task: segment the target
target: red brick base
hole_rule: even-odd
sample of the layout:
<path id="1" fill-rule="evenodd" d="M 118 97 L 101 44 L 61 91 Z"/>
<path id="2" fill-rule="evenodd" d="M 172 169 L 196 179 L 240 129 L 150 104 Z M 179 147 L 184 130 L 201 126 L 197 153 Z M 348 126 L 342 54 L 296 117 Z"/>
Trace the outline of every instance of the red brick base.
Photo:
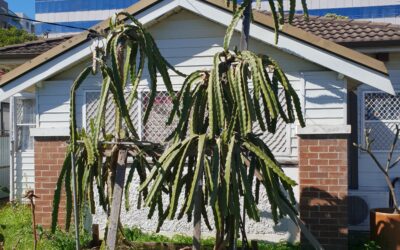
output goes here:
<path id="1" fill-rule="evenodd" d="M 313 234 L 319 241 L 325 249 L 348 249 L 348 244 L 347 237 L 348 231 L 347 210 L 348 178 L 348 141 L 345 136 L 337 135 L 330 136 L 312 135 L 308 135 L 299 137 L 299 157 L 300 203 L 300 213 L 302 220 L 306 223 Z"/>
<path id="2" fill-rule="evenodd" d="M 35 200 L 36 208 L 36 223 L 47 228 L 51 226 L 51 218 L 53 197 L 57 182 L 65 156 L 67 147 L 66 140 L 69 138 L 61 137 L 36 137 L 34 146 L 35 160 L 35 194 L 40 197 Z M 63 224 L 65 216 L 65 199 L 62 197 L 59 214 L 59 222 Z"/>

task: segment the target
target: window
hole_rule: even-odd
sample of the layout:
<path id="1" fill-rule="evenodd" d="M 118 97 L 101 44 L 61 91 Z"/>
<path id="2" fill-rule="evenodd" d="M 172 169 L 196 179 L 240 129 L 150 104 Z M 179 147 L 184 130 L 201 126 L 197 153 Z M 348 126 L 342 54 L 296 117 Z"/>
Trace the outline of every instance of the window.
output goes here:
<path id="1" fill-rule="evenodd" d="M 17 98 L 15 101 L 15 109 L 16 131 L 16 149 L 19 151 L 24 151 L 33 150 L 33 137 L 30 136 L 30 128 L 34 128 L 36 126 L 35 99 L 27 99 Z"/>
<path id="2" fill-rule="evenodd" d="M 362 130 L 360 134 L 362 137 L 361 143 L 365 143 L 365 135 L 364 130 L 366 129 L 371 131 L 370 136 L 373 141 L 371 150 L 384 152 L 389 150 L 394 136 L 396 125 L 400 125 L 400 92 L 395 96 L 381 92 L 364 92 L 362 110 Z"/>

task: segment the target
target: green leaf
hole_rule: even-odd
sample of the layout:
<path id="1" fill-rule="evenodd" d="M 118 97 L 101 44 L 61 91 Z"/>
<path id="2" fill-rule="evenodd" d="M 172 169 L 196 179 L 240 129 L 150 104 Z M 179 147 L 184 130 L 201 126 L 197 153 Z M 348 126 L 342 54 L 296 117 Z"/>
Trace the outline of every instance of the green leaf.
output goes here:
<path id="1" fill-rule="evenodd" d="M 171 193 L 170 204 L 168 216 L 168 219 L 173 219 L 177 208 L 179 195 L 178 190 L 178 186 L 181 179 L 182 174 L 188 152 L 193 141 L 193 137 L 187 144 L 185 147 L 180 160 L 177 167 L 177 172 L 175 175 Z"/>
<path id="2" fill-rule="evenodd" d="M 265 165 L 272 169 L 280 178 L 286 182 L 291 185 L 296 185 L 296 182 L 291 179 L 287 176 L 285 174 L 273 159 L 272 159 L 263 151 L 266 149 L 266 145 L 264 148 L 260 148 L 260 147 L 247 140 L 243 144 L 243 146 L 251 152 L 253 153 L 263 161 L 264 161 Z"/>
<path id="3" fill-rule="evenodd" d="M 246 7 L 245 3 L 243 3 L 241 7 L 235 12 L 232 20 L 226 31 L 226 33 L 224 39 L 223 47 L 225 51 L 227 51 L 229 50 L 230 42 L 236 27 L 240 19 L 242 18 L 243 14 L 244 11 Z"/>
<path id="4" fill-rule="evenodd" d="M 52 208 L 53 206 L 52 213 L 52 218 L 51 229 L 52 233 L 54 233 L 56 229 L 58 221 L 59 203 L 60 205 L 61 197 L 62 186 L 67 170 L 67 169 L 71 168 L 71 154 L 68 148 L 67 152 L 66 157 L 64 160 L 64 162 L 60 172 L 60 174 L 57 181 L 56 188 L 54 192 L 53 201 Z"/>
<path id="5" fill-rule="evenodd" d="M 129 211 L 130 207 L 130 186 L 133 179 L 133 176 L 136 168 L 137 170 L 138 166 L 138 161 L 135 159 L 131 165 L 130 168 L 128 176 L 126 181 L 124 190 L 125 200 L 125 207 L 126 211 Z"/>
<path id="6" fill-rule="evenodd" d="M 227 156 L 226 155 L 225 174 L 224 174 L 226 189 L 226 200 L 229 204 L 229 200 L 231 181 L 231 176 L 232 166 L 234 163 L 232 156 L 234 150 L 235 142 L 235 136 L 232 136 L 230 139 Z"/>
<path id="7" fill-rule="evenodd" d="M 87 67 L 81 72 L 72 85 L 70 93 L 71 100 L 70 101 L 70 136 L 72 148 L 72 152 L 77 152 L 75 151 L 76 143 L 77 133 L 76 114 L 75 116 L 76 108 L 76 91 L 91 72 L 91 67 Z"/>
<path id="8" fill-rule="evenodd" d="M 187 206 L 185 212 L 186 213 L 187 213 L 193 209 L 193 200 L 194 192 L 203 173 L 203 171 L 204 157 L 203 159 L 205 148 L 207 136 L 206 138 L 206 134 L 204 134 L 199 136 L 198 143 L 198 149 L 196 161 L 195 172 L 194 170 L 193 180 L 190 191 L 189 190 L 189 195 L 187 198 L 187 202 L 186 200 Z"/>

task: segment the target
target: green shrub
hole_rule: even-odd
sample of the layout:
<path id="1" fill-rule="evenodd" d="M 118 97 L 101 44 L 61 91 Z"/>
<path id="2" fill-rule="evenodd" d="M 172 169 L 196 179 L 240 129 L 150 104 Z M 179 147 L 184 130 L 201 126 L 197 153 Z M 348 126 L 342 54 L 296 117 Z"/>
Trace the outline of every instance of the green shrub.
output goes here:
<path id="1" fill-rule="evenodd" d="M 0 207 L 0 243 L 2 242 L 5 250 L 22 249 L 33 249 L 33 242 L 34 244 L 32 228 L 31 211 L 29 206 L 17 203 L 13 204 L 7 204 Z M 43 229 L 39 224 L 37 227 L 37 232 L 39 236 L 38 249 L 41 250 L 57 250 L 61 249 L 70 250 L 75 250 L 75 241 L 74 232 L 66 233 L 58 229 L 53 235 L 48 231 Z M 90 241 L 90 236 L 86 233 L 81 233 L 81 246 L 87 246 Z"/>
<path id="2" fill-rule="evenodd" d="M 8 29 L 0 29 L 0 47 L 17 44 L 32 41 L 39 39 L 34 35 L 29 33 L 23 30 L 18 29 L 14 27 L 12 27 Z"/>

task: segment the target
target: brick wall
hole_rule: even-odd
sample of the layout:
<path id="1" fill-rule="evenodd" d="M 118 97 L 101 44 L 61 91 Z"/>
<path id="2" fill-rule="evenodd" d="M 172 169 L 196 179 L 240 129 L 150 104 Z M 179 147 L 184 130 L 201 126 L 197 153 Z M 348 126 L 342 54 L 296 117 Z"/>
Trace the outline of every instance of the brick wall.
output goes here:
<path id="1" fill-rule="evenodd" d="M 69 138 L 61 137 L 35 137 L 34 151 L 35 153 L 35 194 L 41 198 L 35 200 L 36 208 L 36 223 L 48 228 L 51 224 L 51 218 L 53 197 L 57 182 L 65 156 L 67 146 L 66 141 Z M 62 197 L 59 214 L 59 221 L 60 225 L 63 224 L 65 216 L 65 198 Z"/>
<path id="2" fill-rule="evenodd" d="M 347 236 L 348 232 L 347 211 L 348 177 L 348 141 L 346 136 L 337 135 L 331 136 L 324 136 L 308 135 L 299 137 L 299 161 L 300 203 L 300 215 L 302 219 L 308 226 L 314 236 L 316 236 L 325 249 L 347 249 Z"/>

